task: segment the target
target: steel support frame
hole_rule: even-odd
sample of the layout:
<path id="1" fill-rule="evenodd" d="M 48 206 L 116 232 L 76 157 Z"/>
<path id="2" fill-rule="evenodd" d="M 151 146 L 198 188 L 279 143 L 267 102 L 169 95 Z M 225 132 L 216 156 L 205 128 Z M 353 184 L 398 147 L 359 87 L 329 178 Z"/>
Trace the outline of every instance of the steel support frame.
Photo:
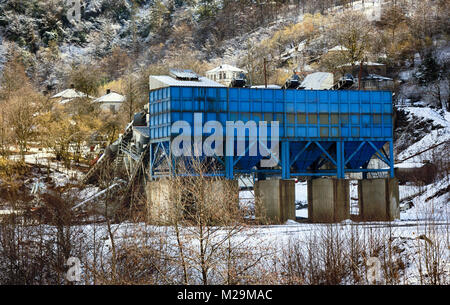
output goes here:
<path id="1" fill-rule="evenodd" d="M 149 170 L 149 176 L 151 180 L 159 178 L 168 177 L 173 175 L 177 172 L 176 165 L 177 158 L 173 156 L 171 152 L 170 141 L 160 141 L 162 142 L 149 143 L 150 147 Z M 169 173 L 163 174 L 156 174 L 155 172 L 159 166 L 163 165 L 164 163 L 169 169 Z M 203 176 L 215 176 L 222 177 L 226 176 L 226 171 L 219 171 L 214 173 L 204 173 Z M 225 167 L 227 159 L 216 156 L 213 158 Z M 177 173 L 178 176 L 196 176 L 196 173 Z"/>
<path id="2" fill-rule="evenodd" d="M 149 143 L 150 147 L 149 148 L 150 157 L 149 158 L 149 176 L 150 180 L 163 176 L 168 176 L 166 175 L 155 175 L 155 171 L 158 167 L 164 163 L 166 163 L 171 172 L 173 171 L 173 167 L 171 155 L 170 150 L 170 141 L 160 141 L 162 142 Z"/>
<path id="3" fill-rule="evenodd" d="M 284 141 L 281 146 L 282 148 L 281 154 L 282 158 L 282 179 L 289 179 L 298 176 L 335 176 L 340 179 L 344 179 L 346 173 L 358 173 L 381 172 L 388 172 L 390 177 L 394 179 L 394 163 L 393 140 L 385 141 L 389 143 L 389 157 L 383 147 L 377 149 L 372 140 L 362 141 L 356 150 L 346 159 L 345 156 L 345 141 L 340 140 L 332 141 L 336 144 L 330 147 L 335 147 L 335 154 L 333 154 L 327 150 L 320 144 L 320 140 L 316 141 L 307 141 L 306 145 L 296 154 L 294 158 L 290 159 L 289 148 L 289 141 Z M 334 170 L 324 170 L 295 172 L 291 172 L 291 167 L 311 145 L 316 145 L 323 153 L 322 157 L 324 161 L 328 160 L 337 168 Z M 355 168 L 350 168 L 347 164 L 365 145 L 368 145 L 375 150 L 374 155 L 388 166 L 388 168 L 378 169 L 368 169 L 367 167 Z"/>
<path id="4" fill-rule="evenodd" d="M 316 140 L 306 141 L 306 144 L 292 159 L 290 155 L 290 140 L 281 140 L 280 147 L 281 149 L 277 167 L 273 168 L 261 169 L 241 170 L 235 168 L 241 157 L 226 156 L 222 157 L 215 157 L 220 163 L 224 165 L 225 170 L 210 174 L 212 176 L 217 176 L 224 177 L 231 180 L 235 178 L 235 174 L 251 173 L 252 174 L 261 173 L 280 176 L 283 179 L 289 179 L 300 176 L 334 176 L 340 179 L 344 179 L 346 173 L 357 173 L 388 172 L 390 177 L 394 179 L 394 163 L 393 140 L 387 140 L 386 143 L 389 143 L 389 156 L 385 151 L 383 147 L 377 149 L 372 140 L 362 140 L 357 149 L 352 152 L 348 158 L 345 158 L 345 141 L 341 140 L 331 141 L 336 145 L 332 145 L 333 151 L 327 150 L 319 143 L 326 141 Z M 323 161 L 329 161 L 337 168 L 330 170 L 323 170 L 294 172 L 290 169 L 298 159 L 302 157 L 303 153 L 313 145 L 317 146 L 322 152 Z M 170 148 L 170 142 L 164 142 L 150 143 L 150 180 L 168 175 L 155 175 L 154 169 L 166 161 L 172 175 L 175 171 L 175 159 L 171 157 Z M 366 144 L 375 149 L 374 156 L 384 162 L 388 167 L 383 169 L 368 169 L 366 165 L 359 168 L 351 168 L 347 165 Z M 181 175 L 187 176 L 190 174 L 186 173 Z M 250 148 L 248 146 L 246 153 Z M 161 152 L 162 156 L 157 154 Z"/>

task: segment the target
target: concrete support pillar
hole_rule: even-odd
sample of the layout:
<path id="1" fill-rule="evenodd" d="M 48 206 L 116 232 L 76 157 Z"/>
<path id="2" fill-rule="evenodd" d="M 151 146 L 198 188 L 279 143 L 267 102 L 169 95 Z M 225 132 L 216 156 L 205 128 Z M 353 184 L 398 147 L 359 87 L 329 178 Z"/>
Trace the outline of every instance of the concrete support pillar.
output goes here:
<path id="1" fill-rule="evenodd" d="M 386 179 L 376 179 L 358 180 L 358 191 L 360 207 L 360 216 L 363 221 L 390 221 L 400 218 L 399 201 L 399 191 L 398 180 L 395 178 L 390 178 Z"/>
<path id="2" fill-rule="evenodd" d="M 166 179 L 160 179 L 162 180 L 150 181 L 146 184 L 147 207 L 147 219 L 149 223 L 156 224 L 166 225 L 171 224 L 172 217 L 175 210 L 172 199 L 173 193 L 171 190 L 170 180 Z"/>
<path id="3" fill-rule="evenodd" d="M 292 180 L 270 179 L 272 180 L 263 180 L 255 182 L 255 197 L 257 201 L 255 209 L 256 219 L 265 219 L 271 223 L 278 224 L 284 223 L 289 219 L 295 220 L 295 182 Z"/>
<path id="4" fill-rule="evenodd" d="M 220 179 L 222 180 L 214 180 L 204 184 L 204 189 L 206 200 L 215 206 L 220 216 L 220 209 L 227 209 L 231 205 L 239 209 L 239 184 L 237 180 Z"/>
<path id="5" fill-rule="evenodd" d="M 169 225 L 174 223 L 175 217 L 179 219 L 187 215 L 182 215 L 182 208 L 177 208 L 177 204 L 186 205 L 190 204 L 195 205 L 191 198 L 199 198 L 195 196 L 202 196 L 206 202 L 216 207 L 219 216 L 228 211 L 236 210 L 239 206 L 239 188 L 237 180 L 206 180 L 199 186 L 203 188 L 203 192 L 193 196 L 188 195 L 188 190 L 193 188 L 183 189 L 181 185 L 176 186 L 172 185 L 170 179 L 162 179 L 148 182 L 146 187 L 147 203 L 147 219 L 149 223 L 161 225 Z M 228 209 L 227 204 L 235 205 L 236 209 Z M 188 176 L 184 179 L 190 179 Z M 222 213 L 221 209 L 225 210 Z M 193 189 L 198 189 L 194 187 Z"/>
<path id="6" fill-rule="evenodd" d="M 308 180 L 308 217 L 311 222 L 326 223 L 330 223 L 339 222 L 350 218 L 349 191 L 349 180 L 341 179 L 332 179 L 321 178 L 317 179 Z"/>

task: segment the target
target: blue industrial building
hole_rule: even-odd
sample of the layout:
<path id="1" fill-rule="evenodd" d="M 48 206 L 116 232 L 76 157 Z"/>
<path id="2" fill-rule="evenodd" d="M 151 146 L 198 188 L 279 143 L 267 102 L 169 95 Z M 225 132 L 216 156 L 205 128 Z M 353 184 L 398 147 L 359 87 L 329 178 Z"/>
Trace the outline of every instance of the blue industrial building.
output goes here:
<path id="1" fill-rule="evenodd" d="M 231 179 L 240 174 L 250 174 L 275 176 L 285 179 L 301 176 L 333 176 L 337 178 L 345 178 L 346 173 L 387 172 L 392 179 L 394 175 L 393 138 L 393 117 L 392 94 L 388 91 L 307 90 L 277 89 L 228 88 L 202 77 L 195 79 L 178 79 L 168 76 L 150 76 L 149 108 L 149 157 L 150 178 L 154 179 L 175 174 L 190 174 L 177 172 L 175 159 L 171 152 L 171 142 L 177 134 L 171 133 L 171 123 L 182 120 L 194 125 L 194 114 L 200 113 L 204 122 L 214 120 L 225 126 L 227 121 L 268 121 L 270 134 L 270 122 L 275 121 L 279 122 L 279 137 L 280 151 L 277 166 L 272 168 L 262 168 L 258 165 L 263 157 L 258 150 L 258 156 L 217 156 L 213 158 L 219 169 L 210 174 Z M 373 156 L 384 162 L 387 167 L 380 169 L 368 168 L 369 162 Z M 388 142 L 389 150 L 384 150 Z M 248 140 L 246 150 L 250 149 Z"/>

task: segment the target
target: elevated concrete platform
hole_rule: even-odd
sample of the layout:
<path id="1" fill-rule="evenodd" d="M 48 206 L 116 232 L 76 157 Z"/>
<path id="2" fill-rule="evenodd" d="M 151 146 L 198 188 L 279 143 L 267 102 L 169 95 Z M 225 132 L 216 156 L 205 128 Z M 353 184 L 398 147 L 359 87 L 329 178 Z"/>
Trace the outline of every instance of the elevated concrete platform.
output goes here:
<path id="1" fill-rule="evenodd" d="M 255 208 L 256 219 L 263 222 L 266 221 L 273 224 L 280 224 L 285 223 L 288 219 L 295 220 L 295 182 L 292 180 L 270 179 L 272 180 L 263 180 L 255 182 L 255 197 L 257 201 Z"/>
<path id="2" fill-rule="evenodd" d="M 333 223 L 342 221 L 350 218 L 349 191 L 349 180 L 341 179 L 336 179 L 320 178 L 318 179 L 314 179 L 308 180 L 308 218 L 310 222 L 321 223 Z"/>

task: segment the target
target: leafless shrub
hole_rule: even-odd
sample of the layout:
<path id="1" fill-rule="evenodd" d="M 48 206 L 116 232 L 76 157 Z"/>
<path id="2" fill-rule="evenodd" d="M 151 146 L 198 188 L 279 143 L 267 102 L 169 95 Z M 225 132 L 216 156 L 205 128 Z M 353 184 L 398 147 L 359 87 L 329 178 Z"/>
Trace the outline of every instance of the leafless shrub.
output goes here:
<path id="1" fill-rule="evenodd" d="M 328 285 L 345 284 L 369 284 L 367 275 L 370 266 L 367 265 L 369 258 L 376 257 L 380 262 L 380 266 L 378 284 L 397 284 L 401 283 L 400 279 L 404 278 L 405 258 L 400 255 L 402 251 L 393 243 L 394 239 L 389 233 L 389 229 L 362 228 L 355 226 L 327 225 L 311 233 L 306 238 L 301 240 L 297 238 L 291 239 L 282 252 L 280 259 L 280 271 L 282 283 L 287 284 L 302 284 L 313 285 L 324 284 Z"/>
<path id="2" fill-rule="evenodd" d="M 449 272 L 449 250 L 450 246 L 449 241 L 449 236 L 448 215 L 445 221 L 447 222 L 443 223 L 434 219 L 433 215 L 435 212 L 433 208 L 433 202 L 430 202 L 430 208 L 424 213 L 428 215 L 425 222 L 422 227 L 417 227 L 418 235 L 416 239 L 417 254 L 414 259 L 418 269 L 419 284 L 444 285 L 448 285 L 450 281 Z"/>
<path id="3" fill-rule="evenodd" d="M 72 224 L 72 219 L 67 205 L 64 200 L 56 194 L 47 194 L 42 198 L 44 205 L 41 213 L 32 217 L 28 214 L 18 215 L 14 214 L 10 217 L 1 221 L 0 226 L 0 283 L 5 284 L 61 284 L 68 283 L 65 277 L 67 269 L 66 262 L 69 257 L 79 257 L 84 250 L 84 237 Z"/>
<path id="4" fill-rule="evenodd" d="M 215 170 L 207 162 L 195 159 L 188 164 L 183 162 L 177 163 L 177 170 L 181 173 L 191 172 L 188 178 L 179 174 L 168 181 L 170 191 L 163 200 L 171 202 L 169 216 L 166 220 L 173 228 L 176 242 L 172 246 L 175 254 L 174 262 L 180 266 L 181 274 L 181 283 L 187 284 L 200 283 L 204 284 L 217 283 L 235 284 L 247 281 L 246 277 L 251 277 L 251 271 L 263 255 L 257 251 L 253 251 L 250 241 L 252 235 L 244 221 L 244 215 L 249 214 L 239 206 L 238 188 L 237 183 L 225 180 L 217 176 L 213 176 L 206 174 Z"/>

